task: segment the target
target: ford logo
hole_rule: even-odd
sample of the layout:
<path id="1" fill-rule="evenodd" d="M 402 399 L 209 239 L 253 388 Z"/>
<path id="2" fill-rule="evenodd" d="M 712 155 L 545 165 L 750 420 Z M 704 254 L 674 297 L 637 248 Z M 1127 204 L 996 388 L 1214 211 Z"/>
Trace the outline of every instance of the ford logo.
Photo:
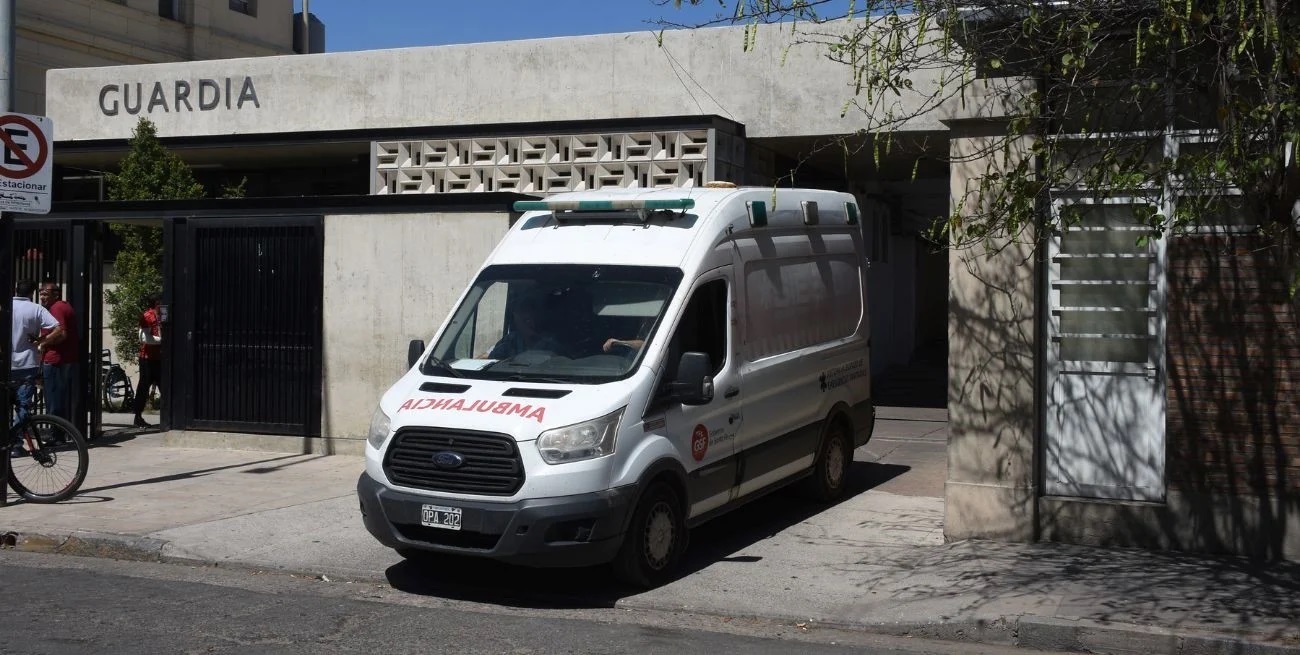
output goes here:
<path id="1" fill-rule="evenodd" d="M 441 469 L 457 469 L 465 464 L 465 457 L 458 453 L 449 451 L 443 451 L 433 455 L 433 462 L 435 466 Z"/>

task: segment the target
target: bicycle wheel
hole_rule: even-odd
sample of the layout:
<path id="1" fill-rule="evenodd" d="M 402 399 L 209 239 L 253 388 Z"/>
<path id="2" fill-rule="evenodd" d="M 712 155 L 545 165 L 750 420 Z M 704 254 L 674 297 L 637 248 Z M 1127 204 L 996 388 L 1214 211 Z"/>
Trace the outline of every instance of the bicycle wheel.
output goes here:
<path id="1" fill-rule="evenodd" d="M 133 406 L 134 395 L 130 379 L 121 368 L 113 367 L 105 377 L 103 392 L 103 409 L 110 412 L 120 412 L 127 411 Z"/>
<path id="2" fill-rule="evenodd" d="M 88 468 L 89 459 L 87 445 L 81 433 L 69 422 L 59 417 L 43 414 L 32 414 L 12 429 L 14 437 L 9 480 L 10 486 L 23 498 L 32 503 L 51 503 L 63 500 L 74 494 L 84 481 Z"/>

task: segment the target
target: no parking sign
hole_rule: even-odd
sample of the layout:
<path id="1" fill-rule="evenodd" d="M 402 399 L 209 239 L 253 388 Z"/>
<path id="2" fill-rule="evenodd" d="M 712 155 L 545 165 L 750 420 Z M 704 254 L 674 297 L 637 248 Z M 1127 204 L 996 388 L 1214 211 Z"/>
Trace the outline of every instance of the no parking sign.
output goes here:
<path id="1" fill-rule="evenodd" d="M 12 113 L 0 114 L 0 146 L 3 150 L 0 160 L 0 210 L 34 214 L 44 214 L 50 212 L 52 173 L 52 121 L 46 117 Z"/>

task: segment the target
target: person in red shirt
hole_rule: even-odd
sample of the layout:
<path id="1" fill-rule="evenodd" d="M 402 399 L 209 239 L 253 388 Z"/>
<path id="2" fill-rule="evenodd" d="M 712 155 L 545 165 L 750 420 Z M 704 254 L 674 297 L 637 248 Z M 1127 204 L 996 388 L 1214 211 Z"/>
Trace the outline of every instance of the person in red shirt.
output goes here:
<path id="1" fill-rule="evenodd" d="M 75 414 L 77 395 L 73 390 L 78 389 L 80 348 L 76 313 L 70 304 L 61 299 L 61 289 L 58 283 L 46 282 L 41 284 L 38 295 L 39 301 L 58 321 L 63 328 L 57 335 L 48 330 L 42 330 L 39 349 L 42 353 L 43 374 L 47 413 L 72 421 Z"/>
<path id="2" fill-rule="evenodd" d="M 139 427 L 151 427 L 142 415 L 153 387 L 158 386 L 160 382 L 161 358 L 161 328 L 160 299 L 155 295 L 147 298 L 146 307 L 139 320 L 140 339 L 141 343 L 139 354 L 139 379 L 134 400 L 134 426 Z"/>

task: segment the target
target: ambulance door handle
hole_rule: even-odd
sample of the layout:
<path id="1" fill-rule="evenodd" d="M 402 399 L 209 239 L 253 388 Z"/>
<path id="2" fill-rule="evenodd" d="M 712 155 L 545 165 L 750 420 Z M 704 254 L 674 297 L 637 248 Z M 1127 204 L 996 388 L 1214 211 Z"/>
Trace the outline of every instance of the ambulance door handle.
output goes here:
<path id="1" fill-rule="evenodd" d="M 738 387 L 731 387 L 726 390 L 724 394 L 724 398 L 733 398 L 739 395 L 740 391 Z"/>
<path id="2" fill-rule="evenodd" d="M 741 416 L 740 413 L 734 413 L 728 416 L 728 424 L 733 424 L 740 420 Z"/>

